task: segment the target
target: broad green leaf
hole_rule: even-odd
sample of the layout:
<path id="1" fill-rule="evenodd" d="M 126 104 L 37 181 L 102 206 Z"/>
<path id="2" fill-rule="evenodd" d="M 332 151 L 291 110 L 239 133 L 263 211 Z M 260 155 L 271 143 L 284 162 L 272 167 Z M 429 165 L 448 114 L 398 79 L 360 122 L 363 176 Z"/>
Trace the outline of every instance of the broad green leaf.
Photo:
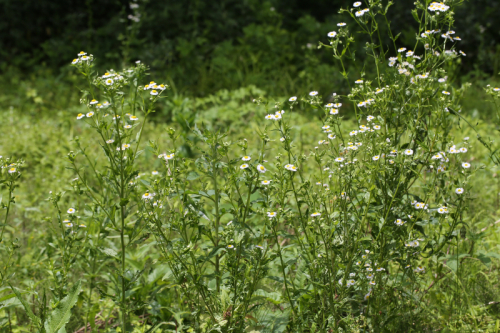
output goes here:
<path id="1" fill-rule="evenodd" d="M 29 305 L 22 297 L 20 292 L 15 288 L 11 286 L 12 291 L 14 292 L 16 296 L 22 304 L 26 312 L 26 313 L 32 322 L 38 327 L 42 326 L 41 325 L 40 318 L 35 315 L 32 311 Z"/>
<path id="2" fill-rule="evenodd" d="M 191 171 L 187 176 L 186 180 L 195 180 L 199 178 L 200 176 L 199 174 L 194 171 Z"/>
<path id="3" fill-rule="evenodd" d="M 78 299 L 78 296 L 81 290 L 81 280 L 79 280 L 73 287 L 65 298 L 62 299 L 55 309 L 51 313 L 49 318 L 45 321 L 44 326 L 47 333 L 62 333 L 66 332 L 65 327 L 66 323 L 68 322 L 71 315 L 71 309 L 76 303 Z"/>
<path id="4" fill-rule="evenodd" d="M 100 250 L 107 255 L 112 257 L 116 257 L 117 256 L 117 252 L 114 250 L 110 248 L 105 248 Z"/>

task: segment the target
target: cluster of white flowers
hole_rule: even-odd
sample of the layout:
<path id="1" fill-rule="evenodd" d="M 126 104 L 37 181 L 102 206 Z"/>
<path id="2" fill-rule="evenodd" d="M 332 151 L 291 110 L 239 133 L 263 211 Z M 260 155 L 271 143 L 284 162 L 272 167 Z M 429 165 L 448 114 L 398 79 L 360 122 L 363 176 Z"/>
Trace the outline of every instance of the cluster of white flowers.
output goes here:
<path id="1" fill-rule="evenodd" d="M 442 3 L 433 2 L 429 5 L 428 9 L 433 12 L 437 11 L 438 12 L 446 12 L 450 7 L 441 2 Z"/>

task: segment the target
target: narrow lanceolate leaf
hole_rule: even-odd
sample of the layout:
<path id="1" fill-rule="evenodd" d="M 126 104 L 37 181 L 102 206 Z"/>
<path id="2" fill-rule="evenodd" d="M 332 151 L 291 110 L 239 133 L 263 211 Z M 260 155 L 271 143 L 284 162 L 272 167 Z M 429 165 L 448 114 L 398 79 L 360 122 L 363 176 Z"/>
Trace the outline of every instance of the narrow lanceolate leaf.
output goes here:
<path id="1" fill-rule="evenodd" d="M 75 304 L 77 302 L 78 296 L 81 290 L 81 281 L 78 281 L 73 287 L 65 298 L 64 297 L 53 312 L 51 313 L 49 318 L 45 321 L 44 326 L 47 333 L 52 333 L 65 332 L 64 328 L 69 319 L 71 315 L 71 309 Z"/>
<path id="2" fill-rule="evenodd" d="M 11 286 L 12 291 L 14 292 L 16 296 L 22 304 L 26 312 L 26 313 L 32 322 L 38 327 L 42 326 L 41 325 L 40 318 L 35 315 L 32 311 L 29 304 L 24 300 L 20 292 L 15 288 Z"/>

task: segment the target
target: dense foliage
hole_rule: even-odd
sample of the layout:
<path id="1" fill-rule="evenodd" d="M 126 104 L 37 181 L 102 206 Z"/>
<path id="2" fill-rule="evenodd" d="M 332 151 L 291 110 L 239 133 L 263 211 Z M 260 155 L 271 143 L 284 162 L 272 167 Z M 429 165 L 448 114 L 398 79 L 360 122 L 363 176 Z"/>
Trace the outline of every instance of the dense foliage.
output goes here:
<path id="1" fill-rule="evenodd" d="M 294 0 L 196 1 L 118 1 L 114 0 L 58 1 L 18 1 L 0 0 L 0 13 L 0 70 L 6 71 L 12 68 L 23 68 L 26 74 L 40 67 L 57 71 L 76 50 L 90 50 L 100 60 L 101 69 L 115 67 L 119 64 L 128 65 L 139 59 L 150 65 L 153 71 L 175 84 L 177 88 L 189 94 L 205 95 L 223 88 L 253 84 L 275 95 L 291 90 L 326 89 L 338 76 L 329 55 L 317 49 L 318 40 L 324 40 L 324 33 L 340 19 L 338 8 L 350 6 L 352 1 L 341 0 L 329 1 L 325 0 L 310 2 Z M 455 13 L 457 31 L 461 31 L 461 48 L 468 56 L 462 60 L 461 73 L 496 74 L 499 70 L 500 51 L 499 47 L 500 35 L 496 25 L 497 14 L 500 10 L 500 3 L 495 0 L 469 1 Z M 390 20 L 394 31 L 400 32 L 399 43 L 410 48 L 419 29 L 407 7 L 411 1 L 394 1 Z M 366 57 L 362 42 L 352 48 L 361 59 Z M 353 22 L 346 22 L 360 41 L 364 41 Z M 381 24 L 384 48 L 392 43 Z"/>
<path id="2" fill-rule="evenodd" d="M 220 91 L 202 98 L 185 98 L 172 90 L 175 84 L 152 81 L 150 68 L 140 60 L 119 70 L 101 71 L 95 54 L 79 52 L 71 63 L 70 87 L 54 82 L 52 113 L 34 88 L 27 99 L 5 111 L 0 142 L 4 154 L 0 181 L 3 190 L 0 254 L 5 260 L 0 267 L 0 329 L 10 332 L 164 332 L 362 332 L 499 331 L 499 276 L 498 195 L 500 158 L 492 129 L 500 124 L 500 88 L 489 85 L 483 89 L 495 120 L 481 125 L 475 112 L 462 112 L 468 84 L 460 85 L 455 76 L 466 56 L 454 26 L 459 0 L 436 3 L 418 0 L 412 13 L 417 33 L 401 39 L 390 22 L 392 2 L 378 1 L 356 2 L 338 13 L 342 15 L 319 38 L 320 51 L 334 56 L 336 76 L 324 89 L 286 98 L 271 97 L 255 86 Z M 137 6 L 128 6 L 132 13 L 136 39 L 144 22 Z M 120 57 L 131 57 L 133 46 L 125 40 Z M 78 85 L 79 106 L 69 92 L 72 84 Z M 307 72 L 308 84 L 316 84 L 314 72 Z M 235 6 L 243 10 L 251 1 Z"/>

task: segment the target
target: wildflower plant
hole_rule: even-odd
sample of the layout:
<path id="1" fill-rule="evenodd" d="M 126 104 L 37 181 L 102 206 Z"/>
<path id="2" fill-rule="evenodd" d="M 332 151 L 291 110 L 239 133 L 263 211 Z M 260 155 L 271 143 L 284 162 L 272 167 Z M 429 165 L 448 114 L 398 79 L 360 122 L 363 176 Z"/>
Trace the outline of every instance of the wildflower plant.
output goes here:
<path id="1" fill-rule="evenodd" d="M 10 270 L 12 265 L 12 259 L 15 249 L 19 247 L 17 239 L 13 237 L 14 233 L 8 231 L 13 231 L 12 226 L 9 226 L 9 214 L 11 213 L 12 205 L 16 203 L 14 192 L 21 178 L 21 169 L 25 161 L 21 160 L 15 160 L 11 158 L 5 158 L 0 156 L 1 173 L 0 184 L 2 185 L 2 189 L 8 193 L 7 200 L 0 202 L 1 207 L 4 212 L 3 220 L 0 224 L 0 254 L 5 260 L 0 266 L 0 288 L 4 287 L 4 284 L 8 283 L 9 277 L 13 272 Z"/>
<path id="2" fill-rule="evenodd" d="M 459 229 L 467 226 L 465 214 L 469 195 L 469 179 L 476 169 L 467 161 L 468 141 L 455 142 L 450 132 L 458 117 L 459 92 L 451 89 L 444 66 L 466 55 L 458 49 L 459 38 L 450 29 L 453 24 L 453 8 L 462 1 L 450 1 L 445 4 L 417 1 L 413 14 L 420 28 L 414 46 L 398 45 L 398 38 L 392 34 L 387 16 L 391 2 L 356 2 L 353 9 L 342 9 L 370 39 L 366 46 L 367 58 L 375 68 L 375 75 L 370 78 L 362 71 L 352 78 L 345 68 L 345 58 L 352 58 L 350 47 L 357 40 L 345 23 L 326 35 L 331 43 L 320 45 L 331 49 L 351 90 L 347 96 L 333 95 L 326 106 L 317 90 L 302 98 L 294 96 L 273 106 L 262 100 L 255 101 L 274 111 L 262 116 L 264 123 L 259 135 L 261 146 L 251 157 L 245 141 L 239 143 L 240 151 L 219 132 L 193 128 L 203 146 L 198 148 L 201 154 L 194 162 L 182 157 L 176 145 L 177 136 L 173 130 L 168 131 L 172 144 L 168 153 L 161 153 L 156 143 L 150 143 L 165 166 L 163 173 L 142 195 L 141 211 L 182 288 L 184 297 L 202 300 L 195 321 L 228 332 L 253 325 L 251 319 L 264 303 L 252 298 L 258 291 L 268 260 L 278 267 L 269 278 L 282 282 L 283 290 L 281 303 L 289 318 L 290 331 L 299 331 L 305 327 L 336 330 L 345 329 L 354 321 L 376 331 L 407 327 L 423 309 L 422 304 L 427 292 L 422 286 L 424 278 L 438 279 L 443 266 L 444 248 L 454 244 Z M 294 129 L 289 116 L 299 102 L 324 112 L 317 130 L 323 137 L 307 156 L 299 152 L 294 141 Z M 345 129 L 342 116 L 349 105 L 353 106 L 358 128 Z M 386 24 L 393 45 L 383 45 L 379 24 Z"/>
<path id="3" fill-rule="evenodd" d="M 162 96 L 168 86 L 153 82 L 143 85 L 141 81 L 147 75 L 147 67 L 138 60 L 134 67 L 118 72 L 111 70 L 99 75 L 95 70 L 93 56 L 82 51 L 71 64 L 87 79 L 88 90 L 83 90 L 81 102 L 87 110 L 75 116 L 76 121 L 87 123 L 95 132 L 105 158 L 106 163 L 103 167 L 97 163 L 95 158 L 89 155 L 84 143 L 77 138 L 75 141 L 78 151 L 68 153 L 68 160 L 77 177 L 72 184 L 76 193 L 88 197 L 91 203 L 89 207 L 91 214 L 88 236 L 89 240 L 88 252 L 95 259 L 87 263 L 92 272 L 88 295 L 89 312 L 93 288 L 97 288 L 100 294 L 111 298 L 120 309 L 120 319 L 122 332 L 126 332 L 131 324 L 128 315 L 145 304 L 135 304 L 130 298 L 133 287 L 143 271 L 128 269 L 127 264 L 127 250 L 135 245 L 145 226 L 143 220 L 134 216 L 134 208 L 137 204 L 136 180 L 139 176 L 136 166 L 137 159 L 144 151 L 139 149 L 146 119 L 154 110 L 155 104 Z M 95 284 L 94 277 L 98 252 L 117 263 L 109 276 L 112 287 Z M 116 248 L 111 247 L 103 248 L 101 235 L 104 231 L 116 233 L 120 242 Z"/>
<path id="4" fill-rule="evenodd" d="M 154 82 L 144 83 L 148 68 L 138 61 L 134 67 L 120 71 L 95 72 L 93 56 L 82 52 L 71 63 L 84 77 L 89 87 L 82 91 L 82 110 L 73 119 L 92 128 L 103 158 L 97 159 L 84 140 L 75 138 L 76 149 L 67 155 L 75 176 L 70 185 L 81 200 L 74 206 L 63 207 L 62 193 L 51 194 L 49 199 L 57 210 L 59 261 L 52 261 L 56 301 L 69 310 L 83 287 L 85 328 L 95 329 L 95 315 L 102 310 L 95 298 L 111 300 L 119 315 L 121 333 L 135 329 L 131 319 L 138 312 L 168 313 L 169 322 L 151 322 L 190 332 L 229 332 L 264 331 L 278 322 L 286 332 L 395 331 L 422 330 L 418 318 L 425 315 L 432 290 L 446 275 L 444 262 L 452 248 L 459 273 L 459 244 L 470 227 L 471 178 L 479 168 L 469 159 L 471 146 L 468 138 L 454 138 L 451 131 L 463 120 L 459 103 L 463 89 L 455 89 L 448 80 L 449 72 L 465 54 L 459 50 L 460 38 L 453 30 L 453 10 L 462 0 L 451 0 L 441 3 L 417 0 L 412 14 L 419 26 L 414 45 L 403 45 L 391 29 L 387 15 L 392 1 L 356 1 L 351 8 L 340 10 L 348 17 L 334 26 L 319 46 L 331 50 L 351 91 L 346 95 L 323 95 L 317 91 L 275 102 L 255 98 L 259 113 L 255 138 L 233 140 L 224 131 L 191 121 L 178 126 L 192 130 L 190 137 L 173 128 L 166 129 L 167 147 L 151 139 L 148 147 L 142 142 L 146 120 L 168 87 Z M 299 107 L 316 109 L 319 114 L 314 142 L 299 142 L 293 115 Z M 167 265 L 168 271 L 154 291 L 138 284 L 142 274 L 154 265 Z M 157 261 L 137 264 L 132 258 L 135 247 L 151 237 L 151 246 L 157 249 Z M 157 163 L 148 176 L 139 173 L 138 159 L 146 148 L 154 154 Z M 144 292 L 171 296 L 178 301 L 171 307 L 145 302 Z M 71 272 L 78 257 L 86 271 L 84 284 L 66 288 L 75 277 Z M 1 173 L 10 192 L 9 205 L 20 165 L 15 165 Z M 353 45 L 366 37 L 366 63 L 355 60 Z M 39 329 L 45 321 L 46 308 L 32 319 Z M 460 302 L 457 272 L 454 287 L 453 304 Z M 386 30 L 391 44 L 386 46 L 380 34 Z M 499 91 L 489 87 L 488 93 L 497 101 Z M 350 107 L 355 120 L 344 119 Z M 355 25 L 360 34 L 350 32 Z M 371 73 L 359 69 L 372 67 Z"/>

